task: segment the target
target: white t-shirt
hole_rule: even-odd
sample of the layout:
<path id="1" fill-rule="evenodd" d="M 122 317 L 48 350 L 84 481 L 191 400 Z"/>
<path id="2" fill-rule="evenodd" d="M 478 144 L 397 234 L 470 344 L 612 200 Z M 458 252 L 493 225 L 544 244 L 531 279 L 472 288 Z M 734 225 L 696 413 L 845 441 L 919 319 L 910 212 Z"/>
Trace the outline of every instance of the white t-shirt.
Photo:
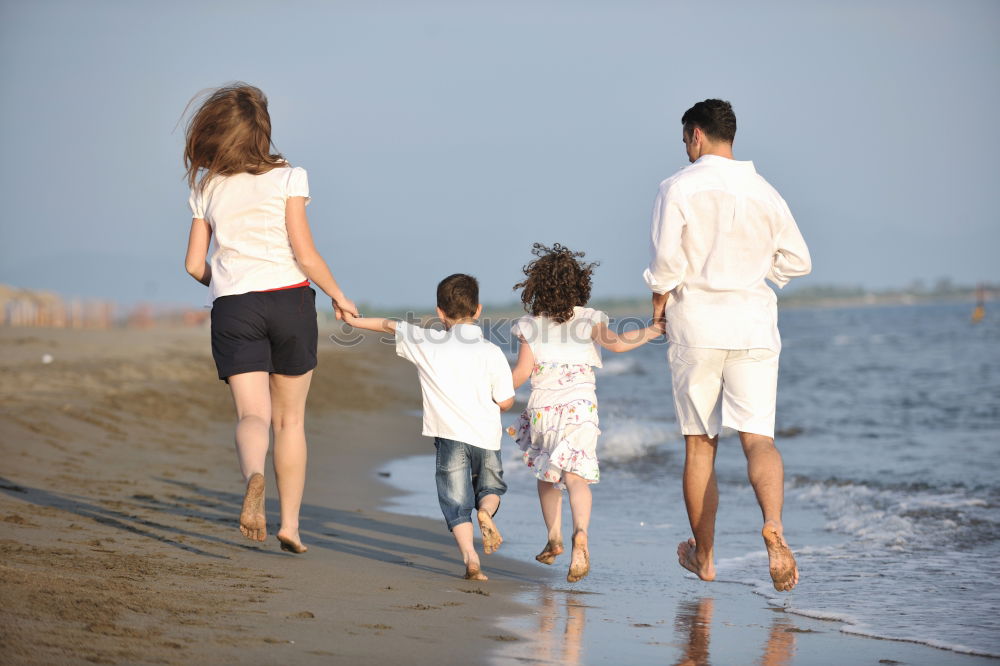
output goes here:
<path id="1" fill-rule="evenodd" d="M 573 317 L 566 322 L 558 323 L 549 317 L 526 315 L 514 322 L 512 328 L 513 334 L 527 342 L 537 363 L 542 362 L 572 364 L 584 364 L 602 368 L 601 349 L 591 338 L 594 327 L 599 324 L 608 324 L 609 318 L 603 311 L 576 306 L 573 310 Z"/>
<path id="2" fill-rule="evenodd" d="M 286 202 L 289 197 L 301 196 L 310 201 L 307 174 L 303 167 L 278 167 L 259 175 L 245 173 L 213 178 L 201 193 L 196 189 L 192 191 L 189 201 L 193 217 L 206 220 L 212 227 L 213 235 L 209 258 L 211 269 L 210 300 L 223 296 L 281 288 L 304 282 L 307 278 L 295 260 L 285 225 Z"/>
<path id="3" fill-rule="evenodd" d="M 756 171 L 752 162 L 740 161 L 707 154 L 661 183 L 654 205 L 651 228 L 651 261 L 643 276 L 653 293 L 670 293 L 666 311 L 669 341 L 690 347 L 729 349 L 765 348 L 780 351 L 775 292 L 765 283 L 765 279 L 782 288 L 792 278 L 810 273 L 811 261 L 807 246 L 783 198 Z"/>
<path id="4" fill-rule="evenodd" d="M 511 370 L 501 349 L 483 338 L 482 330 L 475 324 L 459 324 L 447 330 L 435 330 L 398 322 L 395 337 L 397 354 L 417 365 L 423 399 L 423 435 L 454 440 L 488 450 L 499 450 L 501 446 L 501 424 L 498 403 L 515 396 Z"/>

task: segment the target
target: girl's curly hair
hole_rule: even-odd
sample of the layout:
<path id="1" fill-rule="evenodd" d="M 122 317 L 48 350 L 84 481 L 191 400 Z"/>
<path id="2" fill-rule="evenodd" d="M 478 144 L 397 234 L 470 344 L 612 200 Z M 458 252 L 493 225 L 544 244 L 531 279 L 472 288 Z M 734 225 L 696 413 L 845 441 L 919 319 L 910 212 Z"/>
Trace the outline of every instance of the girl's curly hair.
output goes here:
<path id="1" fill-rule="evenodd" d="M 525 310 L 533 315 L 550 317 L 559 324 L 572 319 L 574 306 L 585 306 L 590 299 L 593 270 L 600 262 L 586 263 L 579 260 L 585 256 L 585 252 L 574 252 L 558 243 L 550 247 L 540 243 L 533 243 L 532 254 L 538 257 L 522 268 L 527 279 L 515 285 L 513 289 L 523 288 L 521 297 Z"/>

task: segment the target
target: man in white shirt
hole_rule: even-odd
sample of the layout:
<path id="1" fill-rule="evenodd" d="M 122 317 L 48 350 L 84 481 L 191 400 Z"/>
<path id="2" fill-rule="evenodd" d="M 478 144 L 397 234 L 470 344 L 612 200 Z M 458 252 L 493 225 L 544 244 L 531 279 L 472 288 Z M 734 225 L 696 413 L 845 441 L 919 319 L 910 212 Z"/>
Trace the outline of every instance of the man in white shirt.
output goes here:
<path id="1" fill-rule="evenodd" d="M 683 489 L 693 537 L 678 546 L 679 563 L 705 580 L 714 580 L 714 534 L 718 497 L 714 468 L 719 432 L 723 426 L 737 429 L 747 461 L 748 475 L 764 516 L 762 535 L 768 552 L 770 573 L 776 590 L 789 591 L 799 581 L 794 556 L 784 539 L 781 516 L 783 500 L 783 464 L 773 439 L 780 336 L 777 327 L 776 295 L 764 279 L 782 288 L 793 277 L 808 274 L 812 268 L 808 249 L 784 200 L 755 170 L 752 162 L 734 160 L 732 150 L 737 122 L 730 103 L 711 98 L 696 104 L 682 116 L 684 144 L 691 164 L 661 183 L 654 205 L 651 233 L 651 263 L 643 275 L 652 292 L 654 317 L 666 317 L 670 343 L 669 356 L 676 411 L 686 443 Z"/>
<path id="2" fill-rule="evenodd" d="M 465 579 L 487 581 L 474 546 L 471 514 L 475 510 L 486 555 L 495 552 L 503 540 L 493 520 L 507 486 L 503 480 L 500 413 L 511 408 L 514 402 L 514 390 L 510 367 L 501 349 L 484 338 L 482 331 L 476 323 L 483 311 L 478 299 L 478 282 L 473 276 L 456 273 L 440 281 L 437 291 L 437 313 L 446 330 L 429 329 L 390 319 L 356 317 L 345 310 L 345 322 L 358 328 L 395 334 L 397 354 L 417 366 L 423 398 L 423 435 L 435 438 L 436 458 L 436 482 L 440 507 L 465 563 Z"/>

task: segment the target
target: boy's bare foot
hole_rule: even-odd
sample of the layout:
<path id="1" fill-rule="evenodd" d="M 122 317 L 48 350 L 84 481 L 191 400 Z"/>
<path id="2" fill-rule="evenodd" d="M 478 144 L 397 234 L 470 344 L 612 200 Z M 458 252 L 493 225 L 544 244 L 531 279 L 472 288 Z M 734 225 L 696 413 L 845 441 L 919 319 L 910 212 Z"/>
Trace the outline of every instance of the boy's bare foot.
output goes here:
<path id="1" fill-rule="evenodd" d="M 567 577 L 567 582 L 577 582 L 589 574 L 590 568 L 587 533 L 583 531 L 579 531 L 573 535 L 573 541 L 571 563 Z"/>
<path id="2" fill-rule="evenodd" d="M 277 537 L 280 543 L 281 550 L 297 554 L 301 554 L 307 552 L 308 548 L 302 544 L 297 531 L 284 532 L 279 530 Z"/>
<path id="3" fill-rule="evenodd" d="M 770 574 L 772 578 L 774 588 L 779 591 L 789 591 L 798 583 L 799 575 L 793 553 L 784 539 L 781 525 L 773 521 L 766 521 L 762 530 L 762 534 L 768 553 Z"/>
<path id="4" fill-rule="evenodd" d="M 503 539 L 492 518 L 488 511 L 481 509 L 477 512 L 478 522 L 481 530 L 483 545 L 483 549 L 486 554 L 491 554 L 499 548 L 503 541 Z"/>
<path id="5" fill-rule="evenodd" d="M 702 564 L 697 555 L 696 542 L 693 537 L 686 541 L 680 542 L 677 549 L 678 561 L 681 566 L 697 575 L 701 580 L 708 581 L 714 580 L 716 575 L 714 564 L 711 559 L 706 563 Z"/>
<path id="6" fill-rule="evenodd" d="M 263 475 L 259 473 L 254 473 L 247 482 L 246 491 L 239 520 L 241 533 L 249 539 L 263 542 L 266 537 L 266 519 L 264 511 L 264 497 L 265 483 Z"/>
<path id="7" fill-rule="evenodd" d="M 561 540 L 551 540 L 547 542 L 545 548 L 534 558 L 538 561 L 544 564 L 549 565 L 553 564 L 557 556 L 564 552 L 563 544 Z"/>
<path id="8" fill-rule="evenodd" d="M 481 572 L 479 562 L 468 562 L 466 565 L 466 570 L 464 578 L 468 580 L 487 581 L 488 577 Z"/>

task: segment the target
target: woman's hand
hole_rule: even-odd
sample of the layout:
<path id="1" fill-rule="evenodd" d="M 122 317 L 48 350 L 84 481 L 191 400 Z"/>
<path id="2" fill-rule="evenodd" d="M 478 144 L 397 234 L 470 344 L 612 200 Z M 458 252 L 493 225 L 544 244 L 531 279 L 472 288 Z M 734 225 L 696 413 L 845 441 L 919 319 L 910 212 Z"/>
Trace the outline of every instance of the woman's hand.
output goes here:
<path id="1" fill-rule="evenodd" d="M 345 320 L 344 313 L 350 313 L 354 317 L 358 317 L 359 315 L 357 307 L 352 300 L 342 296 L 339 300 L 335 299 L 331 299 L 336 318 L 339 320 Z"/>

